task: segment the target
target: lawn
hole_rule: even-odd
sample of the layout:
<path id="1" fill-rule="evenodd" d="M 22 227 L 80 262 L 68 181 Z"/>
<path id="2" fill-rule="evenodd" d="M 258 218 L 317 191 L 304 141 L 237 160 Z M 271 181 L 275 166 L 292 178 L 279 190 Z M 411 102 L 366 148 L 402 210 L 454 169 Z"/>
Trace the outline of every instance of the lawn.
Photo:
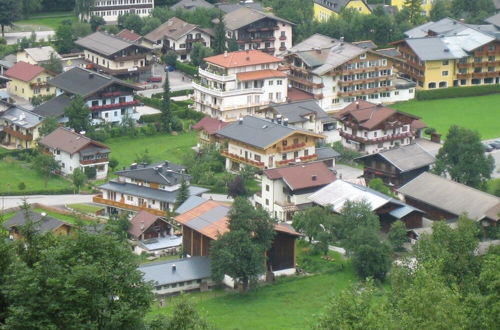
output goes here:
<path id="1" fill-rule="evenodd" d="M 77 216 L 63 214 L 56 212 L 47 210 L 43 208 L 35 208 L 31 211 L 38 213 L 46 213 L 48 217 L 49 216 L 57 219 L 70 224 L 76 225 L 78 221 Z M 79 220 L 83 223 L 86 224 L 90 224 L 91 222 L 92 221 L 84 220 Z"/>
<path id="2" fill-rule="evenodd" d="M 78 204 L 69 204 L 66 206 L 78 212 L 86 214 L 91 214 L 95 215 L 97 211 L 98 211 L 102 209 L 104 207 L 91 204 L 80 203 Z"/>
<path id="3" fill-rule="evenodd" d="M 177 163 L 181 163 L 182 158 L 188 149 L 196 145 L 197 139 L 195 132 L 189 132 L 180 134 L 176 136 L 172 135 L 161 135 L 149 136 L 112 138 L 105 141 L 105 144 L 111 148 L 111 157 L 116 158 L 119 162 L 118 169 L 128 166 L 135 161 L 136 155 L 142 153 L 147 149 L 149 154 L 154 162 L 158 162 L 166 160 Z"/>
<path id="4" fill-rule="evenodd" d="M 14 24 L 18 26 L 35 28 L 40 26 L 41 27 L 49 28 L 55 30 L 59 26 L 62 21 L 66 20 L 70 20 L 73 22 L 77 22 L 77 18 L 73 12 L 56 12 L 54 13 L 43 13 L 36 15 L 34 15 L 27 19 L 16 21 Z"/>
<path id="5" fill-rule="evenodd" d="M 396 103 L 392 107 L 405 112 L 420 116 L 427 125 L 434 128 L 445 137 L 449 127 L 454 124 L 478 131 L 481 135 L 483 139 L 490 139 L 500 137 L 500 109 L 498 105 L 500 104 L 500 94 L 483 96 L 445 99 L 425 101 L 418 101 L 414 100 L 407 102 Z"/>

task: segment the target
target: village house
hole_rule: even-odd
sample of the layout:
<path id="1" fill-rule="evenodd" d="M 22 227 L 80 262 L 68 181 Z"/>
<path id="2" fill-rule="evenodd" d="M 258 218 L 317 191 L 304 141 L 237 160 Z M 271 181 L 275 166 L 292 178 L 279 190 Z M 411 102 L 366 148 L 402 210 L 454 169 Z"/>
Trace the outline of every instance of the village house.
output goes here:
<path id="1" fill-rule="evenodd" d="M 266 10 L 260 2 L 258 2 L 251 0 L 242 0 L 236 3 L 232 2 L 224 2 L 214 3 L 215 7 L 219 9 L 225 13 L 229 13 L 239 9 L 243 7 L 247 7 L 258 11 L 262 11 L 262 12 Z"/>
<path id="2" fill-rule="evenodd" d="M 33 65 L 38 65 L 45 64 L 50 61 L 51 57 L 53 57 L 56 59 L 62 59 L 60 55 L 56 52 L 52 46 L 44 46 L 42 47 L 26 48 L 22 50 L 17 53 L 17 62 L 22 62 L 20 61 L 26 62 Z"/>
<path id="3" fill-rule="evenodd" d="M 209 117 L 203 117 L 199 122 L 192 126 L 192 130 L 198 131 L 198 147 L 206 146 L 210 146 L 214 145 L 215 146 L 219 144 L 220 140 L 216 133 L 218 131 L 229 124 L 228 122 L 224 122 L 218 119 L 213 118 Z"/>
<path id="4" fill-rule="evenodd" d="M 428 218 L 434 220 L 455 220 L 464 215 L 478 222 L 485 227 L 493 225 L 497 225 L 500 218 L 500 198 L 462 184 L 428 172 L 424 172 L 414 179 L 397 190 L 404 198 L 405 202 L 426 212 Z"/>
<path id="5" fill-rule="evenodd" d="M 13 240 L 23 239 L 22 234 L 19 229 L 19 227 L 26 225 L 28 220 L 29 219 L 33 224 L 33 229 L 40 234 L 51 233 L 57 235 L 69 235 L 72 231 L 72 226 L 69 224 L 49 216 L 45 213 L 31 212 L 30 210 L 29 217 L 27 220 L 26 214 L 24 210 L 20 210 L 11 218 L 3 223 L 3 227 L 9 232 L 9 238 Z"/>
<path id="6" fill-rule="evenodd" d="M 9 148 L 26 149 L 35 147 L 40 136 L 39 134 L 39 130 L 42 124 L 44 118 L 19 106 L 18 105 L 6 105 L 6 110 L 0 114 L 0 140 L 3 145 Z"/>
<path id="7" fill-rule="evenodd" d="M 435 161 L 435 157 L 425 150 L 417 143 L 396 147 L 392 149 L 382 151 L 357 158 L 356 161 L 364 165 L 364 171 L 363 176 L 368 183 L 373 179 L 378 178 L 382 179 L 385 184 L 394 189 L 399 188 L 424 172 L 428 171 Z"/>
<path id="8" fill-rule="evenodd" d="M 62 174 L 67 176 L 72 175 L 75 169 L 80 169 L 84 172 L 86 168 L 95 168 L 96 174 L 95 179 L 104 179 L 107 177 L 110 148 L 96 141 L 90 139 L 81 134 L 76 133 L 64 127 L 59 127 L 41 139 L 38 144 L 42 147 L 45 152 L 53 156 L 56 161 L 60 164 L 60 170 Z"/>
<path id="9" fill-rule="evenodd" d="M 441 88 L 474 86 L 500 83 L 500 43 L 496 38 L 497 30 L 480 30 L 478 26 L 468 25 L 450 18 L 445 18 L 437 22 L 431 22 L 405 32 L 408 38 L 393 43 L 400 53 L 403 61 L 397 63 L 398 70 L 406 75 L 416 82 L 419 89 L 427 90 Z"/>
<path id="10" fill-rule="evenodd" d="M 260 207 L 267 211 L 276 219 L 280 221 L 291 221 L 294 213 L 312 205 L 312 203 L 308 196 L 335 180 L 336 178 L 333 172 L 322 162 L 315 162 L 301 165 L 296 165 L 272 169 L 268 169 L 263 171 L 261 186 L 261 191 L 255 194 L 253 198 L 255 206 Z"/>
<path id="11" fill-rule="evenodd" d="M 71 103 L 75 96 L 82 96 L 90 110 L 92 123 L 93 125 L 109 123 L 114 124 L 119 124 L 127 119 L 138 120 L 140 116 L 136 109 L 140 102 L 134 99 L 134 92 L 137 87 L 122 80 L 106 75 L 97 73 L 93 71 L 81 68 L 74 68 L 61 74 L 49 81 L 49 85 L 56 89 L 56 97 L 36 107 L 33 112 L 42 116 L 56 118 L 61 122 L 66 122 L 67 118 L 64 114 L 66 109 Z"/>
<path id="12" fill-rule="evenodd" d="M 46 82 L 56 75 L 42 67 L 21 61 L 14 65 L 3 74 L 10 79 L 7 83 L 7 92 L 13 96 L 17 96 L 30 101 L 33 97 L 51 95 L 55 94 L 55 89 Z"/>
<path id="13" fill-rule="evenodd" d="M 165 255 L 170 255 L 178 253 L 182 241 L 181 237 L 174 235 L 174 228 L 165 218 L 148 212 L 149 211 L 141 210 L 131 219 L 131 225 L 128 231 L 128 236 L 136 254 L 146 253 L 153 254 L 157 256 Z"/>
<path id="14" fill-rule="evenodd" d="M 211 278 L 210 258 L 203 256 L 193 257 L 146 264 L 141 265 L 138 269 L 143 274 L 143 278 L 145 282 L 153 281 L 153 294 L 160 296 L 166 296 L 184 292 L 197 291 L 208 291 L 214 284 Z"/>
<path id="15" fill-rule="evenodd" d="M 75 44 L 83 48 L 85 60 L 88 62 L 87 68 L 92 68 L 99 72 L 103 72 L 107 74 L 119 77 L 131 79 L 138 79 L 141 75 L 146 76 L 150 75 L 151 67 L 150 58 L 151 60 L 150 48 L 128 40 L 105 32 L 98 31 L 94 33 L 77 40 Z"/>
<path id="16" fill-rule="evenodd" d="M 176 17 L 173 17 L 155 29 L 144 36 L 144 39 L 151 43 L 151 47 L 156 48 L 160 48 L 163 54 L 165 54 L 169 51 L 173 51 L 178 54 L 180 60 L 185 61 L 190 61 L 190 54 L 194 43 L 200 43 L 204 46 L 211 47 L 211 40 L 213 37 L 213 32 L 208 29 L 204 29 L 196 25 L 188 23 Z"/>
<path id="17" fill-rule="evenodd" d="M 184 167 L 167 161 L 151 165 L 145 164 L 133 164 L 128 168 L 115 172 L 117 178 L 110 181 L 98 187 L 100 194 L 93 198 L 94 202 L 106 206 L 106 213 L 113 214 L 118 212 L 118 210 L 137 211 L 145 210 L 152 214 L 160 216 L 164 216 L 169 212 L 173 211 L 179 189 L 183 180 L 189 185 L 190 176 L 186 174 Z M 190 185 L 189 188 L 189 195 L 200 195 L 209 189 Z"/>
<path id="18" fill-rule="evenodd" d="M 289 126 L 285 118 L 276 122 L 265 119 L 249 116 L 247 116 L 219 130 L 217 133 L 227 145 L 227 149 L 221 149 L 220 152 L 226 159 L 226 170 L 236 172 L 240 170 L 242 165 L 252 166 L 262 170 L 269 168 L 281 167 L 289 165 L 292 163 L 304 163 L 319 160 L 316 151 L 316 143 L 325 137 L 319 134 L 295 128 Z"/>
<path id="19" fill-rule="evenodd" d="M 181 0 L 176 3 L 169 8 L 172 10 L 195 10 L 199 8 L 210 9 L 214 8 L 215 6 L 211 3 L 204 0 Z"/>
<path id="20" fill-rule="evenodd" d="M 317 191 L 308 197 L 312 203 L 320 206 L 329 208 L 335 213 L 340 214 L 344 206 L 347 201 L 355 202 L 359 202 L 363 201 L 369 204 L 371 211 L 377 214 L 380 220 L 381 228 L 384 232 L 388 232 L 392 223 L 398 220 L 404 222 L 407 228 L 409 229 L 422 227 L 424 212 L 417 208 L 404 203 L 397 199 L 383 194 L 373 189 L 339 179 L 337 179 L 328 185 Z"/>
<path id="21" fill-rule="evenodd" d="M 314 0 L 313 11 L 314 9 L 314 18 L 319 21 L 326 21 L 332 16 L 338 16 L 345 9 L 351 9 L 356 11 L 362 14 L 371 14 L 371 10 L 369 5 L 367 4 L 365 0 Z"/>
<path id="22" fill-rule="evenodd" d="M 216 118 L 226 121 L 233 121 L 242 116 L 253 113 L 272 102 L 281 104 L 287 100 L 287 93 L 288 81 L 285 73 L 278 70 L 280 59 L 257 50 L 247 50 L 245 51 L 231 52 L 205 58 L 206 65 L 199 68 L 199 79 L 193 80 L 195 109 Z"/>
<path id="23" fill-rule="evenodd" d="M 234 38 L 238 44 L 240 50 L 252 50 L 257 49 L 275 56 L 289 49 L 292 45 L 292 29 L 295 24 L 279 17 L 275 16 L 274 14 L 247 7 L 242 7 L 224 15 L 224 22 L 228 39 Z"/>
<path id="24" fill-rule="evenodd" d="M 154 0 L 98 0 L 94 1 L 90 12 L 90 16 L 97 16 L 101 17 L 108 23 L 117 23 L 119 15 L 131 14 L 135 14 L 144 17 L 149 16 L 154 8 Z"/>
<path id="25" fill-rule="evenodd" d="M 339 133 L 342 138 L 342 142 L 344 146 L 366 153 L 373 153 L 392 148 L 396 146 L 402 146 L 410 144 L 417 138 L 421 138 L 422 130 L 426 126 L 418 117 L 389 108 L 381 104 L 376 104 L 360 100 L 352 103 L 334 115 L 338 122 Z"/>
<path id="26" fill-rule="evenodd" d="M 429 16 L 434 4 L 435 0 L 422 0 L 421 6 L 422 14 L 423 15 Z M 406 4 L 406 0 L 391 0 L 391 5 L 396 7 L 398 10 L 402 10 L 405 8 Z"/>
<path id="27" fill-rule="evenodd" d="M 116 36 L 122 39 L 124 39 L 131 42 L 136 43 L 147 46 L 147 42 L 145 41 L 143 36 L 131 30 L 126 29 L 122 29 L 121 31 L 116 34 Z"/>
<path id="28" fill-rule="evenodd" d="M 284 56 L 284 69 L 288 69 L 288 78 L 290 85 L 310 94 L 318 103 L 322 109 L 328 112 L 336 111 L 356 100 L 368 100 L 374 102 L 382 102 L 389 103 L 413 99 L 415 95 L 415 83 L 397 76 L 394 65 L 400 60 L 388 55 L 386 51 L 374 51 L 366 42 L 355 44 L 332 38 L 319 34 L 315 34 L 305 40 L 293 46 Z"/>
<path id="29" fill-rule="evenodd" d="M 210 248 L 211 242 L 218 239 L 218 236 L 223 234 L 229 230 L 228 225 L 228 214 L 231 208 L 223 203 L 209 200 L 173 218 L 182 226 L 183 250 L 187 255 L 192 257 L 201 256 L 210 256 Z M 272 245 L 267 254 L 268 259 L 267 264 L 267 271 L 273 272 L 275 276 L 284 275 L 290 275 L 295 274 L 295 239 L 300 236 L 293 228 L 285 223 L 277 223 L 275 226 L 276 235 L 274 237 Z"/>

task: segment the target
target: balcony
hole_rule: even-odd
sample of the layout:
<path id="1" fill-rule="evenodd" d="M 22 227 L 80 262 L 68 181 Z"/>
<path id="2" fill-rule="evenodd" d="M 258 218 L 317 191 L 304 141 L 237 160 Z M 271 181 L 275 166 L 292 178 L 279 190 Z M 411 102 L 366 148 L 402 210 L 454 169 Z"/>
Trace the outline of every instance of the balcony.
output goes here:
<path id="1" fill-rule="evenodd" d="M 279 49 L 281 51 L 285 51 L 287 48 L 284 46 L 280 46 Z"/>
<path id="2" fill-rule="evenodd" d="M 396 77 L 395 73 L 391 75 L 374 77 L 370 77 L 362 79 L 359 79 L 347 81 L 339 81 L 339 86 L 342 87 L 356 85 L 361 83 L 365 83 L 376 82 L 387 80 L 392 80 L 396 78 Z"/>
<path id="3" fill-rule="evenodd" d="M 200 67 L 199 70 L 199 75 L 210 79 L 224 82 L 228 81 L 232 81 L 236 80 L 236 76 L 235 74 L 227 75 L 220 75 L 216 73 L 205 70 Z"/>
<path id="4" fill-rule="evenodd" d="M 338 93 L 339 97 L 352 96 L 368 95 L 368 94 L 384 92 L 390 91 L 396 89 L 396 87 L 394 86 L 383 86 L 369 89 L 365 89 L 353 91 L 340 92 Z"/>
<path id="5" fill-rule="evenodd" d="M 342 75 L 350 75 L 360 73 L 365 73 L 378 71 L 385 70 L 392 70 L 392 66 L 373 66 L 371 67 L 362 68 L 352 69 L 343 69 L 342 71 Z"/>
<path id="6" fill-rule="evenodd" d="M 133 73 L 145 72 L 151 70 L 151 66 L 150 65 L 146 65 L 141 67 L 135 66 L 127 68 L 119 69 L 113 69 L 109 68 L 93 63 L 90 64 L 92 65 L 88 68 L 94 68 L 100 71 L 107 73 L 111 75 L 125 75 Z"/>
<path id="7" fill-rule="evenodd" d="M 262 94 L 264 89 L 260 88 L 238 89 L 228 91 L 224 91 L 217 89 L 213 89 L 202 85 L 193 81 L 192 84 L 193 88 L 207 94 L 219 97 L 223 97 L 240 95 L 249 94 Z"/>
<path id="8" fill-rule="evenodd" d="M 308 87 L 315 88 L 323 88 L 325 84 L 321 83 L 315 83 L 312 81 L 305 78 L 299 77 L 293 75 L 289 75 L 288 78 L 290 80 L 298 83 Z"/>
<path id="9" fill-rule="evenodd" d="M 279 39 L 281 41 L 283 41 L 287 39 L 287 37 L 285 36 L 280 36 Z"/>
<path id="10" fill-rule="evenodd" d="M 155 215 L 160 216 L 167 216 L 166 211 L 156 210 L 157 209 L 148 208 L 145 203 L 141 206 L 130 205 L 122 202 L 114 201 L 106 199 L 103 198 L 102 195 L 97 195 L 93 197 L 93 202 L 98 204 L 102 204 L 119 208 L 124 209 L 135 211 L 146 211 Z"/>
<path id="11" fill-rule="evenodd" d="M 116 97 L 120 96 L 125 95 L 125 93 L 118 91 L 114 91 L 116 92 L 106 92 L 101 94 L 101 96 L 105 98 L 108 97 Z"/>
<path id="12" fill-rule="evenodd" d="M 264 162 L 260 162 L 256 161 L 234 154 L 230 153 L 227 149 L 221 149 L 220 151 L 221 155 L 234 161 L 245 164 L 262 169 L 264 168 Z"/>
<path id="13" fill-rule="evenodd" d="M 109 110 L 127 107 L 140 105 L 141 104 L 139 100 L 134 100 L 132 101 L 126 102 L 122 102 L 110 104 L 93 106 L 90 107 L 90 110 L 93 111 Z"/>
<path id="14" fill-rule="evenodd" d="M 288 146 L 284 146 L 282 149 L 284 150 L 282 151 L 289 151 L 297 149 L 301 149 L 302 148 L 307 144 L 304 142 L 300 143 L 299 143 Z"/>
<path id="15" fill-rule="evenodd" d="M 343 131 L 340 131 L 340 136 L 346 139 L 355 141 L 361 143 L 367 143 L 371 144 L 388 141 L 401 139 L 403 138 L 415 136 L 413 132 L 409 132 L 391 135 L 375 138 L 371 138 L 371 139 L 350 134 Z"/>
<path id="16" fill-rule="evenodd" d="M 38 82 L 30 83 L 30 87 L 33 88 L 43 88 L 50 87 L 46 81 L 44 82 Z"/>
<path id="17" fill-rule="evenodd" d="M 7 126 L 3 128 L 3 130 L 4 132 L 9 135 L 25 141 L 32 141 L 33 139 L 33 135 L 29 134 L 24 134 L 21 132 L 14 129 L 10 127 Z"/>
<path id="18" fill-rule="evenodd" d="M 80 160 L 80 164 L 83 165 L 98 164 L 103 163 L 107 163 L 109 161 L 107 157 L 105 158 L 97 158 L 84 160 Z"/>
<path id="19" fill-rule="evenodd" d="M 269 31 L 278 30 L 279 28 L 278 26 L 274 25 L 272 26 L 266 26 L 256 27 L 252 27 L 245 29 L 249 32 L 265 31 Z"/>

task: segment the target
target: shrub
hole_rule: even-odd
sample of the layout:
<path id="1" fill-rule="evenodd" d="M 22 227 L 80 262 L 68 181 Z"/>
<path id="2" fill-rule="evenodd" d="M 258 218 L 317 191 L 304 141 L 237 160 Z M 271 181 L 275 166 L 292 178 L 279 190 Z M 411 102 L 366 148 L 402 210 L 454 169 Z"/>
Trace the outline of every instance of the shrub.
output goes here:
<path id="1" fill-rule="evenodd" d="M 173 131 L 177 131 L 179 132 L 183 130 L 183 125 L 179 118 L 176 116 L 175 115 L 172 119 L 171 123 L 171 127 Z"/>
<path id="2" fill-rule="evenodd" d="M 159 122 L 161 118 L 161 114 L 150 114 L 146 115 L 142 115 L 139 120 L 140 123 L 150 123 Z"/>
<path id="3" fill-rule="evenodd" d="M 188 75 L 192 76 L 196 76 L 198 73 L 198 67 L 193 66 L 182 62 L 177 61 L 176 64 L 176 69 Z"/>
<path id="4" fill-rule="evenodd" d="M 92 166 L 93 167 L 85 167 L 84 170 L 85 174 L 89 180 L 94 180 L 96 177 L 96 168 Z"/>
<path id="5" fill-rule="evenodd" d="M 496 84 L 491 84 L 493 85 L 489 85 L 466 87 L 453 87 L 440 89 L 420 91 L 417 91 L 416 98 L 419 100 L 431 100 L 449 98 L 467 97 L 474 96 L 479 96 L 500 93 L 500 85 Z"/>
<path id="6" fill-rule="evenodd" d="M 26 184 L 24 182 L 20 182 L 18 185 L 18 189 L 22 191 L 24 191 L 26 188 Z"/>
<path id="7" fill-rule="evenodd" d="M 333 149 L 337 151 L 340 155 L 339 159 L 338 157 L 339 162 L 350 164 L 354 163 L 354 159 L 363 155 L 359 152 L 355 150 L 348 148 L 346 148 L 340 141 L 336 141 L 332 146 Z"/>
<path id="8" fill-rule="evenodd" d="M 73 188 L 62 188 L 60 189 L 42 189 L 36 190 L 18 191 L 0 192 L 0 196 L 6 196 L 11 195 L 15 196 L 26 195 L 52 195 L 69 194 L 73 194 L 74 192 Z"/>

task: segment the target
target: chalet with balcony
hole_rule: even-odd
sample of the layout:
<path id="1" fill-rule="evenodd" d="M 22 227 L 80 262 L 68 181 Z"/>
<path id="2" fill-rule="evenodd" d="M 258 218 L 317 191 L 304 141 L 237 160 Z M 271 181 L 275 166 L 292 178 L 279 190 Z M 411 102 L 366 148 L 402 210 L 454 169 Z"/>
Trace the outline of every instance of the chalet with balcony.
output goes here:
<path id="1" fill-rule="evenodd" d="M 136 110 L 136 106 L 141 105 L 139 101 L 134 99 L 134 91 L 138 89 L 137 87 L 124 81 L 108 75 L 100 74 L 90 70 L 76 67 L 59 75 L 55 78 L 49 81 L 49 85 L 55 87 L 57 96 L 34 109 L 34 113 L 49 117 L 49 116 L 57 118 L 62 122 L 68 121 L 64 114 L 64 110 L 68 107 L 75 96 L 80 96 L 84 98 L 86 105 L 90 108 L 92 124 L 102 124 L 106 123 L 117 124 L 122 123 L 125 119 L 130 118 L 135 121 L 139 119 L 140 115 Z"/>
<path id="2" fill-rule="evenodd" d="M 60 166 L 60 170 L 63 175 L 72 175 L 75 169 L 85 170 L 86 167 L 94 167 L 96 170 L 96 179 L 103 179 L 107 177 L 110 148 L 96 141 L 90 139 L 81 134 L 76 133 L 64 127 L 58 127 L 56 130 L 42 138 L 38 143 L 45 151 L 53 156 L 55 160 L 59 162 Z"/>
<path id="3" fill-rule="evenodd" d="M 219 136 L 215 133 L 231 123 L 221 121 L 221 120 L 209 117 L 205 117 L 191 127 L 193 130 L 198 131 L 198 138 L 199 146 L 204 146 L 217 145 L 220 141 Z"/>
<path id="4" fill-rule="evenodd" d="M 281 104 L 287 100 L 287 89 L 288 81 L 285 73 L 277 69 L 281 59 L 257 50 L 247 50 L 245 51 L 231 52 L 205 58 L 206 65 L 199 68 L 199 79 L 193 81 L 195 109 L 223 121 L 233 121 L 242 116 L 253 113 L 272 102 Z"/>
<path id="5" fill-rule="evenodd" d="M 144 39 L 150 42 L 153 48 L 160 48 L 163 54 L 172 51 L 176 52 L 181 60 L 186 61 L 190 61 L 190 54 L 194 43 L 200 43 L 207 47 L 211 47 L 211 39 L 213 38 L 213 34 L 211 30 L 205 29 L 193 24 L 188 23 L 176 17 L 173 17 L 155 29 L 144 36 Z"/>
<path id="6" fill-rule="evenodd" d="M 165 216 L 169 212 L 173 211 L 179 189 L 183 180 L 189 183 L 190 176 L 185 173 L 185 168 L 179 165 L 167 161 L 157 164 L 133 164 L 129 167 L 115 173 L 118 177 L 98 187 L 101 193 L 93 198 L 93 202 L 106 206 L 107 213 L 116 213 L 120 210 L 136 212 L 144 210 L 152 214 L 159 216 Z M 200 195 L 209 190 L 204 188 L 193 186 L 189 186 L 189 195 Z"/>
<path id="7" fill-rule="evenodd" d="M 421 137 L 421 131 L 426 126 L 418 117 L 389 108 L 381 104 L 376 104 L 360 100 L 352 103 L 334 115 L 338 121 L 339 133 L 345 146 L 366 153 L 374 153 L 392 148 L 398 146 L 403 146 L 411 144 L 417 138 Z"/>
<path id="8" fill-rule="evenodd" d="M 218 236 L 223 234 L 229 230 L 228 225 L 228 214 L 231 208 L 222 203 L 211 200 L 205 202 L 173 218 L 182 226 L 183 240 L 183 251 L 188 255 L 193 257 L 198 256 L 210 256 L 210 248 L 211 242 L 218 239 Z M 295 274 L 295 239 L 300 236 L 293 228 L 285 223 L 276 223 L 275 228 L 276 233 L 271 248 L 266 252 L 268 258 L 266 270 L 278 275 Z"/>
<path id="9" fill-rule="evenodd" d="M 384 183 L 392 189 L 396 189 L 402 186 L 412 180 L 423 172 L 427 172 L 435 161 L 435 157 L 425 150 L 417 142 L 413 144 L 402 146 L 357 158 L 356 161 L 364 165 L 364 172 L 363 176 L 367 182 L 373 179 L 378 178 L 382 179 Z"/>
<path id="10" fill-rule="evenodd" d="M 292 29 L 295 24 L 279 17 L 271 13 L 264 12 L 253 8 L 242 7 L 224 15 L 223 19 L 226 27 L 227 38 L 232 38 L 236 39 L 240 50 L 248 50 L 257 49 L 272 55 L 277 55 L 292 47 Z"/>
<path id="11" fill-rule="evenodd" d="M 11 218 L 3 223 L 3 226 L 9 233 L 10 238 L 16 240 L 23 238 L 19 228 L 26 225 L 30 221 L 32 222 L 34 231 L 41 234 L 51 233 L 55 235 L 69 235 L 73 230 L 72 225 L 49 216 L 45 213 L 29 212 L 29 218 L 27 218 L 24 210 L 20 210 Z"/>
<path id="12" fill-rule="evenodd" d="M 374 102 L 382 102 L 389 103 L 408 100 L 415 97 L 415 83 L 405 80 L 397 79 L 394 63 L 400 60 L 390 56 L 385 52 L 377 52 L 361 44 L 356 45 L 319 34 L 314 35 L 295 45 L 284 55 L 284 61 L 287 69 L 290 85 L 314 96 L 321 108 L 328 112 L 336 111 L 356 100 L 368 100 Z"/>
<path id="13" fill-rule="evenodd" d="M 74 43 L 84 49 L 84 58 L 89 63 L 86 68 L 91 68 L 99 72 L 105 73 L 114 76 L 131 79 L 136 79 L 142 74 L 149 75 L 151 70 L 150 59 L 150 48 L 117 36 L 98 31 L 90 35 L 79 39 Z"/>
<path id="14" fill-rule="evenodd" d="M 9 148 L 23 149 L 34 148 L 37 144 L 36 142 L 39 137 L 39 130 L 42 124 L 44 118 L 16 105 L 9 105 L 5 111 L 0 114 L 0 140 L 3 145 Z"/>
<path id="15" fill-rule="evenodd" d="M 227 145 L 227 149 L 221 149 L 221 153 L 226 159 L 226 169 L 235 172 L 239 171 L 241 167 L 246 165 L 255 167 L 261 170 L 287 166 L 293 163 L 305 163 L 319 160 L 316 151 L 316 143 L 324 138 L 324 136 L 316 133 L 299 129 L 289 126 L 286 120 L 275 122 L 265 119 L 249 116 L 247 116 L 221 129 L 217 133 Z"/>
<path id="16" fill-rule="evenodd" d="M 264 209 L 270 213 L 274 218 L 280 221 L 291 221 L 294 213 L 309 206 L 313 203 L 307 198 L 313 193 L 335 180 L 336 178 L 333 172 L 322 162 L 315 162 L 302 165 L 296 165 L 272 169 L 263 170 L 261 192 L 255 194 L 253 198 L 256 206 Z"/>
<path id="17" fill-rule="evenodd" d="M 40 66 L 21 61 L 16 63 L 3 74 L 10 80 L 7 83 L 7 92 L 11 95 L 17 96 L 30 101 L 33 97 L 51 95 L 55 94 L 55 89 L 47 83 L 48 81 L 56 75 Z"/>

